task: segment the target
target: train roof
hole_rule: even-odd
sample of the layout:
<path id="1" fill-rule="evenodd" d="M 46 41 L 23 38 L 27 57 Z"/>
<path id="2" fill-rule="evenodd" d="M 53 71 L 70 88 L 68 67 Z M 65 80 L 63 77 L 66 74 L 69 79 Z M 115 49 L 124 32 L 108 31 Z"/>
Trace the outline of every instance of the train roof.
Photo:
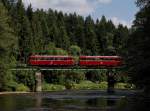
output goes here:
<path id="1" fill-rule="evenodd" d="M 80 58 L 114 58 L 112 59 L 118 58 L 122 58 L 119 56 L 80 56 Z"/>
<path id="2" fill-rule="evenodd" d="M 31 55 L 30 58 L 69 58 L 73 56 L 68 56 L 56 55 L 58 56 L 50 55 Z"/>

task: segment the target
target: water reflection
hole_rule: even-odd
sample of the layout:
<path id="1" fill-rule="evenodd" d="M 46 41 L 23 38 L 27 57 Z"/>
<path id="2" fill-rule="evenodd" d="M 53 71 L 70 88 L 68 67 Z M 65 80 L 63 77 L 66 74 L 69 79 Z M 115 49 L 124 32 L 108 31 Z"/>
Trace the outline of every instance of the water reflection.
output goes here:
<path id="1" fill-rule="evenodd" d="M 143 95 L 137 95 L 129 99 L 129 102 L 132 104 L 129 104 L 128 111 L 150 111 L 150 96 L 148 96 L 141 94 Z"/>
<path id="2" fill-rule="evenodd" d="M 0 95 L 0 111 L 149 111 L 148 106 L 149 108 L 150 103 L 150 99 L 144 97 L 144 99 L 141 97 L 140 99 L 139 96 L 133 96 L 128 92 L 129 93 L 121 91 L 123 92 L 116 93 L 112 95 L 105 93 L 107 92 L 101 91 L 67 91 L 63 92 L 59 92 L 43 93 L 28 94 L 24 94 L 18 95 L 20 94 L 12 95 Z M 126 96 L 123 95 L 127 94 L 126 95 Z"/>

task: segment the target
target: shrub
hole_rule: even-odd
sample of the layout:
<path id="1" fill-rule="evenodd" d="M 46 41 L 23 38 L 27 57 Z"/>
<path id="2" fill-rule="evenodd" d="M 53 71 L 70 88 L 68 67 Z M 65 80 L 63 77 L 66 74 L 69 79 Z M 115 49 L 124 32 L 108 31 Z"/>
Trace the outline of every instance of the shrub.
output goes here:
<path id="1" fill-rule="evenodd" d="M 127 83 L 117 83 L 115 86 L 116 89 L 135 89 L 135 85 Z"/>
<path id="2" fill-rule="evenodd" d="M 99 88 L 102 89 L 107 89 L 108 87 L 108 83 L 106 82 L 102 82 L 99 84 Z"/>
<path id="3" fill-rule="evenodd" d="M 23 84 L 26 86 L 27 86 L 32 90 L 35 86 L 35 72 L 33 71 L 17 71 L 15 72 L 14 73 L 15 78 L 16 76 L 15 80 L 16 79 L 15 81 L 18 83 Z"/>
<path id="4" fill-rule="evenodd" d="M 74 89 L 75 87 L 75 85 L 73 81 L 71 81 L 67 80 L 65 84 L 65 88 L 68 89 Z"/>
<path id="5" fill-rule="evenodd" d="M 45 83 L 43 84 L 42 85 L 42 90 L 45 91 L 58 91 L 65 90 L 65 86 L 61 85 L 49 84 Z"/>
<path id="6" fill-rule="evenodd" d="M 75 84 L 75 89 L 106 89 L 107 87 L 107 82 L 101 82 L 100 84 L 96 83 L 94 83 L 91 81 L 83 81 L 81 82 L 79 83 L 81 84 Z"/>
<path id="7" fill-rule="evenodd" d="M 6 86 L 4 88 L 5 91 L 15 91 L 18 84 L 16 82 L 12 81 L 8 81 L 6 84 Z"/>
<path id="8" fill-rule="evenodd" d="M 22 91 L 26 92 L 30 91 L 28 87 L 23 84 L 18 84 L 16 88 L 16 91 Z"/>

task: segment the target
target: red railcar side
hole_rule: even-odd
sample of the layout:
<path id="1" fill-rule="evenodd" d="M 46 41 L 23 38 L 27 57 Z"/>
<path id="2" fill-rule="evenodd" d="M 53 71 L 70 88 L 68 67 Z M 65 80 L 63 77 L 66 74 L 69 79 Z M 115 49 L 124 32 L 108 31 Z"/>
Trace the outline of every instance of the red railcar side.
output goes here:
<path id="1" fill-rule="evenodd" d="M 112 67 L 121 66 L 122 65 L 122 61 L 121 57 L 117 56 L 80 56 L 79 65 L 82 66 L 95 66 L 93 67 L 97 66 L 101 66 Z"/>
<path id="2" fill-rule="evenodd" d="M 72 66 L 76 64 L 76 63 L 72 56 L 56 56 L 40 55 L 33 55 L 29 57 L 29 65 L 38 66 Z M 100 67 L 98 66 L 102 67 L 100 66 L 112 67 L 121 66 L 123 64 L 122 59 L 120 56 L 80 56 L 79 59 L 79 65 L 82 67 L 87 66 L 87 67 L 89 66 L 98 67 L 96 66 Z"/>
<path id="3" fill-rule="evenodd" d="M 74 61 L 73 57 L 69 56 L 46 56 L 37 55 L 33 56 L 30 56 L 29 59 L 29 64 L 35 66 L 70 66 L 74 65 L 75 62 Z"/>

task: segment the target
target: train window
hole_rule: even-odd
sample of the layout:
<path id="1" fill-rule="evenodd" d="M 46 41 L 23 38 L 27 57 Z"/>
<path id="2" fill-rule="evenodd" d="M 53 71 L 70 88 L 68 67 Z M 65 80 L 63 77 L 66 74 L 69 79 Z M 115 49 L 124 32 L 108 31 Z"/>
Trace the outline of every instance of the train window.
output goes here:
<path id="1" fill-rule="evenodd" d="M 71 58 L 66 59 L 68 60 L 72 60 L 74 58 L 69 57 Z"/>
<path id="2" fill-rule="evenodd" d="M 46 60 L 50 60 L 50 58 L 45 58 Z"/>
<path id="3" fill-rule="evenodd" d="M 111 60 L 122 60 L 119 58 L 113 58 L 109 57 L 111 58 L 105 57 L 92 57 L 88 58 L 84 57 L 86 58 L 80 58 L 80 60 L 96 60 L 94 61 L 102 60 L 106 60 L 104 61 Z"/>
<path id="4" fill-rule="evenodd" d="M 47 59 L 49 60 L 56 60 L 56 58 L 52 57 L 50 58 Z"/>
<path id="5" fill-rule="evenodd" d="M 60 60 L 66 60 L 66 58 L 60 58 Z"/>
<path id="6" fill-rule="evenodd" d="M 69 60 L 71 58 L 65 58 L 65 60 Z"/>
<path id="7" fill-rule="evenodd" d="M 58 58 L 54 58 L 54 60 L 60 60 Z"/>
<path id="8" fill-rule="evenodd" d="M 45 58 L 40 58 L 40 60 L 45 60 Z"/>
<path id="9" fill-rule="evenodd" d="M 37 60 L 37 58 L 29 58 L 32 60 Z"/>

